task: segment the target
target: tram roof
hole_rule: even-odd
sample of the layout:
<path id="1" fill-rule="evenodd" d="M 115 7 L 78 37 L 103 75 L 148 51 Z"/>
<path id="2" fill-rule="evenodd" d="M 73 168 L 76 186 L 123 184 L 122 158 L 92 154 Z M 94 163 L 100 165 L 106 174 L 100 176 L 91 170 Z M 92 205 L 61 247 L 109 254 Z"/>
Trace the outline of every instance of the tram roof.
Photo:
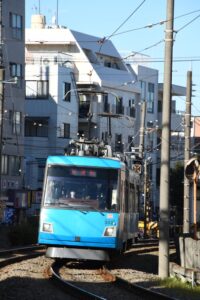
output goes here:
<path id="1" fill-rule="evenodd" d="M 47 159 L 47 164 L 67 165 L 67 166 L 71 165 L 72 166 L 98 167 L 105 168 L 110 168 L 121 169 L 124 164 L 124 163 L 117 159 L 101 157 L 78 156 L 49 156 Z"/>

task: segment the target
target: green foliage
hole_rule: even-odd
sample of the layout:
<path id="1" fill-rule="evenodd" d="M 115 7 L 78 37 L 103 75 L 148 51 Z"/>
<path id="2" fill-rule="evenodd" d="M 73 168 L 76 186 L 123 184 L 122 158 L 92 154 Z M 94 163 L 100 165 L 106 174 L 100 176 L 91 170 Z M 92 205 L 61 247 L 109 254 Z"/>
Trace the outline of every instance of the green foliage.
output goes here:
<path id="1" fill-rule="evenodd" d="M 32 217 L 31 217 L 25 222 L 15 225 L 11 226 L 9 231 L 8 234 L 11 246 L 27 245 L 31 244 L 35 244 L 37 243 L 38 227 L 38 218 Z"/>
<path id="2" fill-rule="evenodd" d="M 185 300 L 186 299 L 195 300 L 199 300 L 200 298 L 200 286 L 191 287 L 193 286 L 190 283 L 181 281 L 180 279 L 176 278 L 167 278 L 163 280 L 160 280 L 159 284 L 162 286 L 165 286 L 166 288 L 173 289 L 173 291 L 175 291 L 177 296 L 180 297 L 183 295 Z"/>

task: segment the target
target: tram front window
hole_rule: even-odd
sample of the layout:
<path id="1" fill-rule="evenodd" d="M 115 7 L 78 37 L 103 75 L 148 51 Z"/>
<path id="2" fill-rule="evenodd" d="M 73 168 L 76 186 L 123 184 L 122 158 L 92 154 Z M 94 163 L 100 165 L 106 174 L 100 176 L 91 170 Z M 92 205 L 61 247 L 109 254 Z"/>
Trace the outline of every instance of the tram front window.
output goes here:
<path id="1" fill-rule="evenodd" d="M 92 209 L 105 210 L 117 210 L 117 202 L 118 196 L 117 190 L 118 170 L 113 169 L 113 170 L 89 168 L 54 166 L 48 168 L 47 174 L 46 185 L 44 192 L 44 205 L 47 206 L 57 206 L 69 208 L 75 208 L 80 209 L 80 207 Z"/>

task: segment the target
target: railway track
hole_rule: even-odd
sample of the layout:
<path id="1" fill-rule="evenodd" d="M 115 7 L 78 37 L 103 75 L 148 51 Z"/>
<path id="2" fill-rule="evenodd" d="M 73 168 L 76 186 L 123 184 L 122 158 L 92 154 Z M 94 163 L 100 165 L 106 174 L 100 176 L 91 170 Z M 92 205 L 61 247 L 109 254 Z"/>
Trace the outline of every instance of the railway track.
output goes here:
<path id="1" fill-rule="evenodd" d="M 66 299 L 72 295 L 73 299 L 117 299 L 117 300 L 124 299 L 128 300 L 155 299 L 175 299 L 170 297 L 140 286 L 140 285 L 131 283 L 116 275 L 116 272 L 110 271 L 113 267 L 110 265 L 104 266 L 94 266 L 95 263 L 62 261 L 60 259 L 59 264 L 55 261 L 51 267 L 46 268 L 50 265 L 46 261 L 46 267 L 39 271 L 43 273 L 41 275 L 47 283 L 47 278 L 59 285 L 58 291 L 62 291 L 65 295 Z M 4 251 L 0 251 L 0 268 L 16 263 L 40 256 L 44 255 L 44 248 L 36 246 L 31 246 L 29 247 L 17 248 Z M 154 242 L 147 245 L 143 243 L 141 245 L 137 244 L 132 248 L 136 253 L 143 252 L 155 251 L 158 249 L 158 242 Z M 30 262 L 30 267 L 37 263 L 30 261 Z M 115 265 L 117 266 L 119 262 L 115 261 Z M 130 253 L 124 254 L 129 257 Z M 25 266 L 20 269 L 25 270 Z M 48 293 L 45 289 L 43 293 Z M 46 260 L 45 257 L 41 259 Z M 125 271 L 126 273 L 126 266 Z"/>
<path id="2" fill-rule="evenodd" d="M 24 260 L 32 258 L 39 256 L 44 255 L 44 247 L 38 246 L 34 246 L 30 245 L 32 246 L 21 247 L 13 248 L 5 250 L 0 250 L 0 268 L 2 268 L 8 265 L 23 261 Z"/>
<path id="3" fill-rule="evenodd" d="M 142 287 L 137 284 L 133 284 L 113 274 L 107 267 L 103 266 L 97 269 L 89 267 L 91 270 L 92 274 L 88 275 L 95 277 L 94 283 L 88 284 L 91 279 L 87 280 L 86 271 L 84 281 L 88 283 L 84 285 L 83 281 L 75 276 L 69 277 L 64 274 L 72 272 L 73 264 L 71 269 L 67 270 L 70 267 L 64 263 L 66 262 L 54 262 L 50 268 L 49 272 L 49 277 L 52 279 L 69 293 L 73 296 L 79 299 L 95 299 L 100 300 L 119 299 L 134 300 L 132 299 L 165 300 L 175 300 L 175 298 L 170 297 L 164 294 Z M 87 264 L 80 266 L 80 268 L 87 268 Z M 102 279 L 97 281 L 97 276 L 100 275 Z M 78 265 L 76 265 L 76 269 L 80 270 Z M 67 268 L 64 271 L 63 268 Z M 99 285 L 102 287 L 99 289 Z M 84 287 L 87 286 L 87 288 Z"/>

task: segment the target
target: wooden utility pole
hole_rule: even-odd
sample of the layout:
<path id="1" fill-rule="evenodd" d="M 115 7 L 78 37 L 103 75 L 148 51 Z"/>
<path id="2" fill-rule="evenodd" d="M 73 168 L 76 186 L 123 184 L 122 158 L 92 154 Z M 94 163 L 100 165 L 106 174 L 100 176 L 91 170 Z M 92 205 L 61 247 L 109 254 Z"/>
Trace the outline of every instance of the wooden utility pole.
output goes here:
<path id="1" fill-rule="evenodd" d="M 162 121 L 162 133 L 161 156 L 161 163 L 160 186 L 160 211 L 159 234 L 159 275 L 161 278 L 165 278 L 169 276 L 169 190 L 170 188 L 169 183 L 170 161 L 170 140 L 171 118 L 171 94 L 172 72 L 172 65 L 173 43 L 173 32 L 174 10 L 174 0 L 167 0 L 167 18 L 165 36 L 165 52 L 164 75 L 163 98 Z"/>
<path id="2" fill-rule="evenodd" d="M 192 72 L 188 70 L 187 75 L 187 82 L 186 103 L 186 108 L 184 125 L 185 127 L 184 133 L 185 137 L 185 141 L 184 160 L 184 167 L 185 169 L 190 158 L 190 147 L 191 141 L 190 143 L 190 138 L 191 132 L 190 134 L 191 126 L 191 105 L 192 85 Z M 190 182 L 188 178 L 184 174 L 184 197 L 183 218 L 183 233 L 186 234 L 190 233 L 190 223 L 191 225 L 190 218 L 190 201 L 189 197 L 190 189 Z"/>

